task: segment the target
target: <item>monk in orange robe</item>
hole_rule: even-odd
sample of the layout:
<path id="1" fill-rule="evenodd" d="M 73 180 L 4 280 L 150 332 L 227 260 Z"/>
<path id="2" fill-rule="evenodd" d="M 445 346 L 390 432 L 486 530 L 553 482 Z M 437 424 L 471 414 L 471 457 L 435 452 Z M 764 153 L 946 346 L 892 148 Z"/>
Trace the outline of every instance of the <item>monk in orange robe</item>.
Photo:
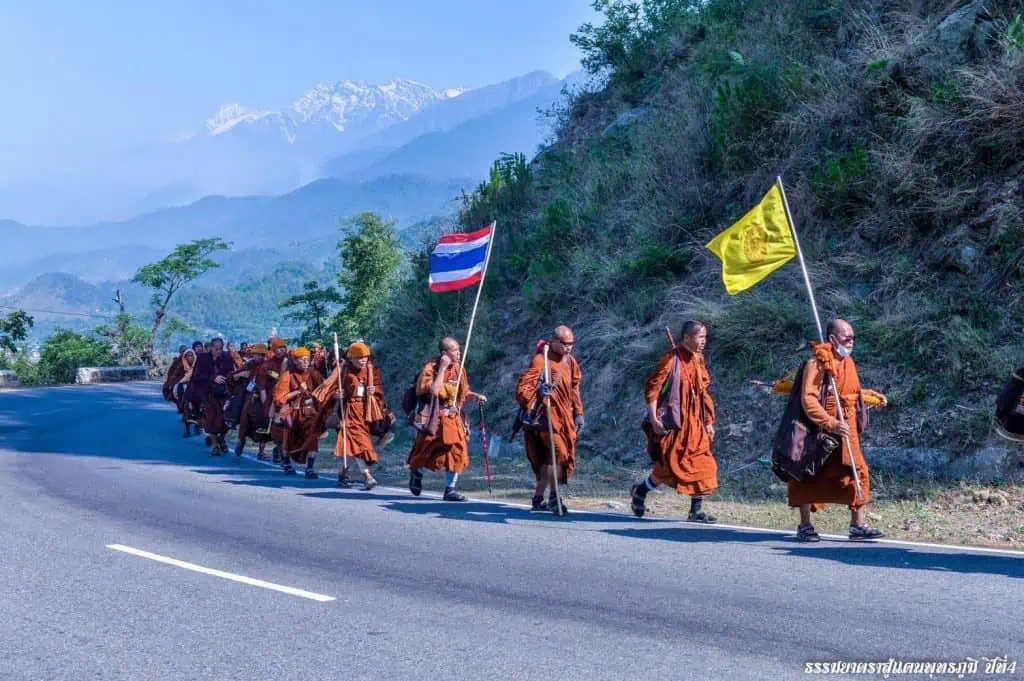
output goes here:
<path id="1" fill-rule="evenodd" d="M 273 399 L 274 390 L 281 376 L 286 368 L 288 352 L 287 343 L 282 339 L 275 338 L 271 340 L 269 344 L 272 354 L 266 358 L 256 375 L 256 388 L 259 392 L 260 401 L 264 408 L 264 415 L 263 426 L 259 429 L 258 434 L 267 436 L 274 442 L 273 455 L 273 464 L 282 464 L 288 457 L 282 457 L 281 448 L 282 439 L 284 435 L 283 431 L 273 426 L 276 410 Z"/>
<path id="2" fill-rule="evenodd" d="M 171 402 L 177 404 L 178 400 L 174 393 L 174 388 L 185 373 L 185 369 L 182 363 L 183 358 L 188 348 L 184 345 L 179 346 L 179 353 L 173 360 L 168 370 L 162 389 L 162 393 L 165 401 Z"/>
<path id="3" fill-rule="evenodd" d="M 269 432 L 260 432 L 265 420 L 265 412 L 259 391 L 256 387 L 256 379 L 262 369 L 262 365 L 269 349 L 263 344 L 256 344 L 246 348 L 247 358 L 244 373 L 237 374 L 240 379 L 247 381 L 245 398 L 239 415 L 237 436 L 238 440 L 235 451 L 236 456 L 243 454 L 247 439 L 251 439 L 258 444 L 258 460 L 266 460 L 265 448 L 266 444 L 270 439 Z"/>
<path id="4" fill-rule="evenodd" d="M 433 414 L 418 432 L 407 462 L 410 469 L 409 487 L 412 494 L 418 497 L 422 490 L 423 470 L 446 471 L 445 501 L 464 502 L 467 498 L 455 489 L 458 478 L 470 465 L 468 438 L 468 427 L 462 415 L 462 408 L 470 398 L 486 404 L 487 398 L 470 390 L 468 376 L 464 370 L 459 381 L 461 349 L 455 338 L 445 337 L 439 344 L 440 356 L 424 366 L 417 378 L 416 394 L 423 405 L 423 414 Z M 432 421 L 437 429 L 430 433 Z"/>
<path id="5" fill-rule="evenodd" d="M 327 356 L 321 344 L 315 341 L 311 346 L 311 366 L 324 376 L 327 376 Z"/>
<path id="6" fill-rule="evenodd" d="M 234 342 L 229 342 L 227 345 L 227 353 L 235 364 L 236 369 L 241 369 L 244 365 L 244 359 L 240 352 L 237 350 Z"/>
<path id="7" fill-rule="evenodd" d="M 884 538 L 883 532 L 867 525 L 865 521 L 867 507 L 870 502 L 870 472 L 860 446 L 860 433 L 858 429 L 858 404 L 864 397 L 852 354 L 855 336 L 852 326 L 844 320 L 837 319 L 830 322 L 827 329 L 828 342 L 814 344 L 814 356 L 808 361 L 804 370 L 801 400 L 806 416 L 821 429 L 829 432 L 841 440 L 841 456 L 832 455 L 813 478 L 807 481 L 789 481 L 788 486 L 788 506 L 800 508 L 800 523 L 797 530 L 798 540 L 810 542 L 821 541 L 811 521 L 811 513 L 824 509 L 827 503 L 844 504 L 852 511 L 848 538 L 858 540 Z M 840 395 L 843 418 L 840 422 L 835 395 L 830 389 L 823 404 L 821 398 L 823 386 L 832 378 Z M 857 476 L 856 482 L 853 473 L 855 468 Z"/>
<path id="8" fill-rule="evenodd" d="M 191 427 L 195 424 L 197 434 L 201 434 L 202 430 L 200 421 L 202 402 L 202 396 L 188 390 L 199 359 L 205 352 L 205 345 L 199 341 L 195 341 L 192 346 L 192 350 L 185 353 L 182 364 L 184 373 L 176 388 L 179 396 L 179 409 L 185 429 L 182 437 L 187 438 L 192 436 Z"/>
<path id="9" fill-rule="evenodd" d="M 192 396 L 200 395 L 202 404 L 202 426 L 207 435 L 206 441 L 211 448 L 212 455 L 218 456 L 228 451 L 225 440 L 228 429 L 224 416 L 224 407 L 230 394 L 230 382 L 235 371 L 234 363 L 224 348 L 223 339 L 217 338 L 210 343 L 210 352 L 199 355 L 192 380 L 188 389 Z"/>
<path id="10" fill-rule="evenodd" d="M 379 462 L 379 456 L 375 449 L 371 429 L 369 400 L 378 400 L 381 404 L 384 399 L 383 383 L 379 369 L 372 363 L 370 347 L 363 342 L 353 342 L 347 350 L 341 368 L 337 368 L 317 391 L 316 396 L 320 404 L 339 415 L 337 428 L 338 436 L 335 448 L 335 457 L 343 461 L 343 466 L 338 475 L 338 487 L 351 488 L 352 484 L 348 476 L 348 463 L 354 461 L 364 481 L 363 491 L 369 491 L 378 485 L 369 468 Z M 344 393 L 341 405 L 337 403 L 339 380 Z"/>
<path id="11" fill-rule="evenodd" d="M 282 441 L 283 467 L 285 474 L 294 475 L 295 471 L 291 462 L 306 465 L 305 477 L 311 479 L 319 478 L 315 470 L 315 458 L 319 448 L 319 441 L 322 430 L 318 416 L 319 410 L 314 395 L 314 390 L 324 382 L 322 375 L 310 366 L 310 351 L 301 346 L 292 353 L 292 362 L 281 376 L 274 389 L 273 398 L 284 432 Z"/>
<path id="12" fill-rule="evenodd" d="M 717 464 L 710 449 L 715 435 L 714 423 L 716 416 L 715 406 L 709 391 L 711 379 L 703 358 L 707 334 L 706 325 L 697 321 L 688 321 L 683 325 L 681 343 L 663 356 L 645 383 L 645 399 L 648 411 L 643 427 L 647 440 L 648 453 L 654 463 L 653 470 L 645 480 L 631 488 L 631 507 L 637 518 L 644 515 L 647 492 L 662 484 L 671 485 L 678 493 L 692 497 L 687 521 L 713 524 L 717 519 L 703 510 L 703 500 L 718 489 Z"/>
<path id="13" fill-rule="evenodd" d="M 558 510 L 555 490 L 551 448 L 551 437 L 547 425 L 547 411 L 543 403 L 544 396 L 551 396 L 551 421 L 557 460 L 557 480 L 560 485 L 567 485 L 576 467 L 576 444 L 579 433 L 584 426 L 584 413 L 580 388 L 582 376 L 580 365 L 571 354 L 575 344 L 573 331 L 568 326 L 558 326 L 549 342 L 540 342 L 527 370 L 520 377 L 516 392 L 516 401 L 525 412 L 539 414 L 538 427 L 527 429 L 524 433 L 526 454 L 535 475 L 536 487 L 532 502 L 532 511 Z M 543 349 L 546 344 L 549 349 L 548 362 L 551 382 L 546 384 Z M 550 482 L 551 490 L 549 501 L 544 503 L 544 494 Z M 561 508 L 563 514 L 568 512 L 563 500 Z"/>

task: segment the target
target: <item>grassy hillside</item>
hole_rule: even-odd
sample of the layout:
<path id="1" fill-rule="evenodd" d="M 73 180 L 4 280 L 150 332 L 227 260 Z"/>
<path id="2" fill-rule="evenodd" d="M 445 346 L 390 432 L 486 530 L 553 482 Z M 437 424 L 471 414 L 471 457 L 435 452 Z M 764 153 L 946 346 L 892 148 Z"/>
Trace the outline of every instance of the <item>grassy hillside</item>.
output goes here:
<path id="1" fill-rule="evenodd" d="M 783 406 L 750 382 L 775 380 L 806 358 L 815 331 L 798 266 L 791 264 L 748 293 L 726 296 L 718 262 L 703 245 L 757 202 L 780 174 L 784 179 L 824 318 L 840 314 L 856 327 L 862 382 L 888 394 L 891 407 L 876 414 L 866 439 L 876 468 L 899 474 L 970 470 L 956 463 L 982 450 L 992 457 L 990 419 L 998 384 L 1024 359 L 1019 323 L 1024 305 L 1018 292 L 1024 261 L 1024 34 L 1022 0 L 983 3 L 866 0 L 708 0 L 644 0 L 645 16 L 605 1 L 608 23 L 576 34 L 590 67 L 609 76 L 604 90 L 578 95 L 557 116 L 556 140 L 530 165 L 508 161 L 469 199 L 460 219 L 464 230 L 498 219 L 498 237 L 469 364 L 475 388 L 490 393 L 495 433 L 511 424 L 513 387 L 535 341 L 560 322 L 575 327 L 591 426 L 582 443 L 584 455 L 642 462 L 642 380 L 666 346 L 663 330 L 693 316 L 710 324 L 709 358 L 720 415 L 718 454 L 724 469 L 766 453 Z M 474 292 L 436 296 L 426 292 L 426 258 L 420 254 L 377 339 L 388 376 L 404 384 L 445 332 L 463 335 Z M 749 478 L 764 486 L 764 469 Z"/>

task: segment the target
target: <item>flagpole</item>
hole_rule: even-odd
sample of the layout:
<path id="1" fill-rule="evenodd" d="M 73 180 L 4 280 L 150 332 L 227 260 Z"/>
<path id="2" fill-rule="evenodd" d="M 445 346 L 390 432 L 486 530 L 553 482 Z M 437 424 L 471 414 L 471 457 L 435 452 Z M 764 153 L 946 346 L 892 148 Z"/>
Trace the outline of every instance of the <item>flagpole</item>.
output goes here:
<path id="1" fill-rule="evenodd" d="M 484 284 L 489 267 L 489 262 L 492 248 L 495 240 L 496 224 L 496 219 L 490 225 L 491 231 L 486 254 L 482 273 L 471 314 L 471 317 L 467 333 L 466 342 L 461 357 L 458 376 L 456 384 L 455 396 L 456 404 L 458 404 L 458 397 L 464 368 L 468 357 L 468 353 L 479 302 L 483 290 Z"/>
<path id="2" fill-rule="evenodd" d="M 820 342 L 824 343 L 825 339 L 815 298 L 809 275 L 797 235 L 781 176 L 777 176 L 777 183 L 781 193 L 787 218 L 797 251 L 798 258 L 811 304 Z M 857 497 L 864 498 L 855 461 L 853 457 L 853 450 L 848 436 L 843 437 L 851 459 L 851 468 Z M 837 417 L 840 425 L 846 422 L 840 397 L 834 377 L 829 376 L 829 384 L 836 401 Z M 800 389 L 799 386 L 794 386 L 794 390 Z"/>

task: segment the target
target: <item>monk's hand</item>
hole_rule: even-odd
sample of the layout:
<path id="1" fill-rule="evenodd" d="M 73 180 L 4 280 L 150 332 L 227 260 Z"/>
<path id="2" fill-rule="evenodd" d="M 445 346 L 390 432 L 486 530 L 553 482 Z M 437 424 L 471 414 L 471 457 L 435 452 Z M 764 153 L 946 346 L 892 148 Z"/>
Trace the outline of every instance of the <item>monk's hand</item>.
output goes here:
<path id="1" fill-rule="evenodd" d="M 541 381 L 539 388 L 539 391 L 542 398 L 549 397 L 553 393 L 554 389 L 553 384 Z"/>
<path id="2" fill-rule="evenodd" d="M 710 439 L 713 440 L 715 436 L 715 429 L 713 425 L 709 424 L 706 426 L 706 430 L 708 434 Z"/>
<path id="3" fill-rule="evenodd" d="M 471 393 L 472 397 L 476 399 L 479 403 L 483 404 L 487 403 L 488 400 L 486 396 L 478 393 Z"/>
<path id="4" fill-rule="evenodd" d="M 650 423 L 652 430 L 655 434 L 660 436 L 665 434 L 667 432 L 661 420 L 656 417 L 650 419 Z"/>
<path id="5" fill-rule="evenodd" d="M 442 355 L 439 361 L 439 369 L 443 371 L 449 367 L 452 362 L 451 358 L 447 355 Z"/>
<path id="6" fill-rule="evenodd" d="M 376 392 L 376 387 L 373 385 L 370 385 L 366 386 L 366 394 L 369 395 L 374 395 Z"/>
<path id="7" fill-rule="evenodd" d="M 841 422 L 843 423 L 838 424 L 837 430 L 840 435 L 845 438 L 850 436 L 850 431 L 849 424 L 845 422 Z"/>
<path id="8" fill-rule="evenodd" d="M 215 384 L 225 384 L 227 379 L 223 376 L 216 376 L 214 380 Z"/>
<path id="9" fill-rule="evenodd" d="M 575 416 L 575 424 L 577 432 L 578 433 L 582 432 L 585 426 L 585 420 L 583 414 Z"/>

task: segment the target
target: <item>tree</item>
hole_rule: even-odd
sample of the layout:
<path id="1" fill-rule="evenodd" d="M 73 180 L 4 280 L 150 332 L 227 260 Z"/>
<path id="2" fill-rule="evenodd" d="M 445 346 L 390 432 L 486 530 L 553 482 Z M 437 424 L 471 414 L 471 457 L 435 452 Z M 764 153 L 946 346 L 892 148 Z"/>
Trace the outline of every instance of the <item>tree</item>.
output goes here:
<path id="1" fill-rule="evenodd" d="M 278 304 L 279 309 L 299 308 L 285 314 L 289 320 L 305 323 L 306 327 L 300 339 L 301 344 L 312 340 L 324 341 L 324 324 L 328 319 L 331 312 L 330 306 L 340 304 L 343 300 L 341 294 L 332 286 L 321 289 L 317 281 L 308 281 L 303 284 L 304 292 L 290 297 Z"/>
<path id="2" fill-rule="evenodd" d="M 115 327 L 101 326 L 97 327 L 94 331 L 98 336 L 109 339 L 112 353 L 120 364 L 133 366 L 142 365 L 152 366 L 153 360 L 151 352 L 152 346 L 150 332 L 134 323 L 134 315 L 121 312 L 117 317 Z"/>
<path id="3" fill-rule="evenodd" d="M 41 353 L 39 365 L 40 375 L 44 381 L 58 383 L 71 383 L 75 381 L 77 370 L 82 367 L 111 365 L 115 360 L 110 344 L 97 338 L 86 336 L 67 329 L 59 329 L 45 341 Z"/>
<path id="4" fill-rule="evenodd" d="M 189 324 L 179 317 L 172 317 L 167 321 L 162 330 L 160 336 L 161 343 L 164 348 L 169 351 L 171 350 L 173 341 L 176 336 L 181 335 L 194 338 L 197 332 L 196 328 Z M 188 345 L 192 345 L 189 341 Z"/>
<path id="5" fill-rule="evenodd" d="M 147 349 L 151 363 L 156 360 L 154 344 L 161 326 L 165 320 L 171 300 L 183 286 L 196 279 L 206 272 L 220 266 L 209 257 L 215 252 L 230 249 L 231 243 L 218 238 L 196 240 L 177 246 L 172 253 L 160 261 L 146 265 L 139 269 L 132 281 L 155 290 L 151 302 L 154 313 L 154 321 L 147 343 Z"/>
<path id="6" fill-rule="evenodd" d="M 343 306 L 333 322 L 342 337 L 347 340 L 369 335 L 377 326 L 390 303 L 402 257 L 401 245 L 394 228 L 394 221 L 386 221 L 372 212 L 365 212 L 348 221 L 353 233 L 337 243 L 342 267 L 338 279 L 343 291 Z"/>
<path id="7" fill-rule="evenodd" d="M 13 354 L 17 352 L 16 343 L 27 338 L 28 331 L 34 324 L 34 318 L 22 310 L 17 310 L 5 316 L 0 316 L 0 349 L 4 349 Z"/>

